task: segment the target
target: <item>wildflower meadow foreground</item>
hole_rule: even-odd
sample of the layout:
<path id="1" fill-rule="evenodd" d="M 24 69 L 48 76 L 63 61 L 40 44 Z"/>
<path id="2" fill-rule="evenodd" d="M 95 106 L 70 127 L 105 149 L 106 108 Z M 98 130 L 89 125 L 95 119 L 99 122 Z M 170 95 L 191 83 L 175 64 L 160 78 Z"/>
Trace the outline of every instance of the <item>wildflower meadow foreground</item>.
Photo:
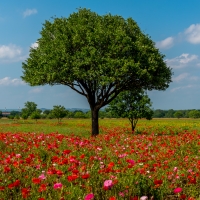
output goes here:
<path id="1" fill-rule="evenodd" d="M 166 199 L 185 199 L 190 200 L 199 199 L 200 195 L 200 135 L 198 130 L 194 130 L 187 128 L 177 128 L 174 132 L 170 126 L 164 126 L 162 131 L 154 130 L 149 126 L 149 128 L 133 134 L 125 127 L 110 127 L 101 125 L 101 134 L 97 137 L 84 137 L 73 134 L 61 134 L 58 132 L 47 133 L 37 132 L 0 132 L 0 200 L 30 199 L 41 200 L 72 200 L 116 200 L 125 199 L 129 200 Z"/>

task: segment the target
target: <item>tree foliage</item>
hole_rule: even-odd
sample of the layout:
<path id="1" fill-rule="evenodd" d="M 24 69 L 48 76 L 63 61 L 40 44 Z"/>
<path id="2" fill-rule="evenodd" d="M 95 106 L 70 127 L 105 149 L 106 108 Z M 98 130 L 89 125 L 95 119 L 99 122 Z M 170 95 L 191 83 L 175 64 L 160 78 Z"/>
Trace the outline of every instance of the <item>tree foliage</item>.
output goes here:
<path id="1" fill-rule="evenodd" d="M 85 112 L 84 114 L 82 111 L 77 111 L 76 113 L 75 111 L 74 118 L 86 118 Z"/>
<path id="2" fill-rule="evenodd" d="M 56 105 L 54 106 L 53 107 L 53 108 L 51 112 L 52 116 L 56 118 L 57 120 L 58 118 L 58 123 L 61 122 L 62 118 L 64 118 L 66 115 L 67 114 L 66 111 L 65 107 L 60 105 Z"/>
<path id="3" fill-rule="evenodd" d="M 194 118 L 195 119 L 196 118 L 200 118 L 200 111 L 196 110 L 191 110 L 188 114 L 190 118 Z"/>
<path id="4" fill-rule="evenodd" d="M 37 40 L 38 48 L 31 48 L 29 58 L 22 64 L 23 72 L 22 79 L 26 82 L 33 86 L 49 84 L 50 85 L 56 85 L 60 84 L 68 86 L 80 94 L 86 97 L 91 108 L 92 120 L 92 135 L 99 134 L 98 113 L 101 108 L 109 103 L 118 96 L 117 95 L 123 91 L 143 89 L 147 90 L 165 90 L 171 81 L 172 72 L 163 59 L 164 57 L 155 46 L 154 42 L 149 37 L 142 32 L 135 21 L 131 18 L 125 19 L 121 16 L 108 14 L 101 16 L 87 9 L 79 9 L 78 12 L 73 13 L 67 18 L 53 18 L 53 20 L 45 21 L 42 29 L 40 33 L 41 37 Z"/>
<path id="5" fill-rule="evenodd" d="M 174 113 L 174 117 L 178 118 L 178 119 L 182 117 L 183 117 L 183 113 L 181 111 L 177 111 Z"/>
<path id="6" fill-rule="evenodd" d="M 109 105 L 108 110 L 110 110 L 112 114 L 119 117 L 128 118 L 131 124 L 132 130 L 133 132 L 135 128 L 138 121 L 138 119 L 145 118 L 149 120 L 152 119 L 153 114 L 153 110 L 150 108 L 152 104 L 148 96 L 143 92 L 145 91 L 126 91 L 121 93 L 120 93 L 117 98 L 114 99 Z"/>
<path id="7" fill-rule="evenodd" d="M 35 110 L 37 111 L 32 112 L 31 117 L 30 115 L 31 119 L 35 119 L 37 122 L 37 119 L 40 119 L 41 117 L 40 111 L 39 110 Z"/>
<path id="8" fill-rule="evenodd" d="M 22 109 L 21 115 L 25 117 L 23 117 L 21 118 L 27 119 L 31 114 L 37 110 L 37 104 L 36 103 L 27 101 L 24 105 L 25 105 L 25 108 Z"/>

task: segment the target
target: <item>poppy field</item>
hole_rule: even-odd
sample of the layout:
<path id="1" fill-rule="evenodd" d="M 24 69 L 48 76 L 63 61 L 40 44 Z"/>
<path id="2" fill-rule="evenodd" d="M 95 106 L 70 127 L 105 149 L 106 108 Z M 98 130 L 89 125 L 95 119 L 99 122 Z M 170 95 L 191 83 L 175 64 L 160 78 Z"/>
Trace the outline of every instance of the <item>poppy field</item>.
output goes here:
<path id="1" fill-rule="evenodd" d="M 172 199 L 178 199 L 195 200 L 200 199 L 200 136 L 198 128 L 200 124 L 199 120 L 169 120 L 165 119 L 159 120 L 155 119 L 150 121 L 140 120 L 135 133 L 131 133 L 128 121 L 124 119 L 100 119 L 100 135 L 95 138 L 90 136 L 90 123 L 89 119 L 77 120 L 64 119 L 60 125 L 51 120 L 27 121 L 0 120 L 0 122 L 0 200 L 19 200 L 23 199 L 44 200 L 110 200 L 118 200 L 125 199 L 129 200 Z"/>

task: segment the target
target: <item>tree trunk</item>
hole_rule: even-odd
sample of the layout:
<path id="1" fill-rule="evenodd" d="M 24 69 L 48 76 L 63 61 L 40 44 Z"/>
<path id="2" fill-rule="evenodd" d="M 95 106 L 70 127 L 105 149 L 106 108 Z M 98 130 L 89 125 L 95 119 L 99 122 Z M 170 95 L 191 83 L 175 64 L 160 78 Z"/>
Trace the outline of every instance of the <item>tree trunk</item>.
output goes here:
<path id="1" fill-rule="evenodd" d="M 99 127 L 98 118 L 98 114 L 99 110 L 94 108 L 95 109 L 91 110 L 92 116 L 92 136 L 97 136 L 99 133 Z"/>
<path id="2" fill-rule="evenodd" d="M 135 128 L 135 124 L 133 123 L 133 119 L 131 122 L 132 132 L 134 132 Z"/>
<path id="3" fill-rule="evenodd" d="M 132 132 L 133 134 L 138 120 L 138 119 L 133 118 L 129 118 L 130 123 L 131 123 Z"/>

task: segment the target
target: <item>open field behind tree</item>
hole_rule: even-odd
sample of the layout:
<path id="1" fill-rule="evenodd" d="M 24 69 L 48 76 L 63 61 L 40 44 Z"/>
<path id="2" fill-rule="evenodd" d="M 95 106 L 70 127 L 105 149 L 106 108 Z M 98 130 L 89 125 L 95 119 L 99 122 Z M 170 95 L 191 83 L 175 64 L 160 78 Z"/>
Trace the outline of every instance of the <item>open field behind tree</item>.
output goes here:
<path id="1" fill-rule="evenodd" d="M 80 136 L 86 137 L 90 137 L 91 131 L 91 119 L 68 119 L 64 118 L 60 123 L 55 119 L 41 119 L 37 121 L 28 119 L 29 120 L 15 120 L 4 118 L 6 119 L 0 119 L 0 132 L 10 132 L 14 133 L 19 132 L 25 132 L 46 133 L 50 133 L 55 132 L 65 134 L 74 134 Z M 185 118 L 177 119 L 161 119 L 157 119 L 149 120 L 143 119 L 139 120 L 135 132 L 140 133 L 146 132 L 149 134 L 151 133 L 160 134 L 164 131 L 164 133 L 172 131 L 175 133 L 185 130 L 191 131 L 194 130 L 200 130 L 200 120 L 196 119 Z M 100 127 L 100 133 L 105 133 L 104 129 L 115 129 L 117 128 L 121 130 L 126 130 L 127 134 L 131 132 L 131 125 L 127 119 L 120 119 L 112 118 L 107 119 L 99 119 Z"/>
<path id="2" fill-rule="evenodd" d="M 91 137 L 91 119 L 64 119 L 58 125 L 57 120 L 20 120 L 0 119 L 0 200 L 15 199 L 28 199 L 45 200 L 49 199 L 60 200 L 70 199 L 99 200 L 119 200 L 126 199 L 130 200 L 147 199 L 183 199 L 192 200 L 200 198 L 200 150 L 199 152 L 200 138 L 199 129 L 200 121 L 192 119 L 154 119 L 150 121 L 144 120 L 139 120 L 135 134 L 131 133 L 131 127 L 127 119 L 100 119 L 100 133 L 98 137 Z"/>

